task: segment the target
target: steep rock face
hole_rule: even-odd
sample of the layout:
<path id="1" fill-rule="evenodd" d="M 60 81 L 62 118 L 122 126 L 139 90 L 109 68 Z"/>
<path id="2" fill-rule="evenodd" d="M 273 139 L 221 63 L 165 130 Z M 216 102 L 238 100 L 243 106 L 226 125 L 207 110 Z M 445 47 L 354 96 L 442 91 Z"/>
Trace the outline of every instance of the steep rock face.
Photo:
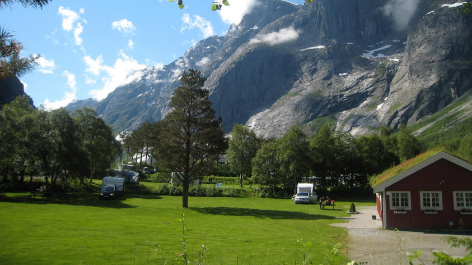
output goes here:
<path id="1" fill-rule="evenodd" d="M 289 28 L 298 33 L 298 38 L 294 41 L 274 45 L 262 42 L 250 42 L 243 45 L 224 63 L 214 71 L 205 85 L 212 93 L 210 97 L 218 114 L 222 116 L 224 129 L 229 132 L 233 123 L 245 123 L 263 137 L 278 137 L 287 131 L 290 126 L 309 123 L 316 118 L 331 115 L 353 108 L 363 103 L 375 87 L 369 84 L 371 72 L 376 72 L 368 59 L 359 57 L 363 52 L 360 44 L 381 40 L 394 35 L 403 35 L 405 40 L 406 32 L 399 32 L 387 26 L 390 18 L 381 16 L 380 8 L 387 1 L 355 1 L 351 2 L 331 1 L 315 1 L 313 5 L 309 5 L 298 12 L 287 15 L 265 27 L 255 38 L 264 40 L 263 36 Z M 393 43 L 392 47 L 404 49 L 404 45 Z"/>
<path id="2" fill-rule="evenodd" d="M 24 86 L 19 79 L 16 76 L 11 78 L 0 79 L 0 107 L 11 102 L 16 99 L 16 97 L 20 96 L 25 94 L 24 90 Z"/>
<path id="3" fill-rule="evenodd" d="M 377 129 L 380 124 L 396 128 L 401 124 L 411 125 L 423 118 L 440 110 L 459 97 L 471 88 L 471 76 L 472 72 L 471 55 L 471 49 L 472 17 L 461 13 L 457 13 L 455 8 L 451 8 L 436 1 L 423 6 L 418 12 L 409 29 L 408 36 L 404 53 L 398 54 L 400 61 L 392 66 L 392 71 L 385 72 L 393 77 L 385 99 L 374 112 L 363 109 L 361 105 L 348 113 L 343 113 L 338 121 L 337 129 L 361 134 L 369 132 L 369 126 L 375 125 L 364 120 L 368 119 L 375 120 L 378 125 L 372 127 Z M 361 121 L 354 121 L 348 116 L 356 113 Z"/>
<path id="4" fill-rule="evenodd" d="M 323 55 L 322 48 L 309 50 L 315 57 L 307 57 L 300 64 L 301 69 L 307 69 L 286 95 L 269 108 L 251 117 L 246 124 L 255 130 L 260 135 L 267 137 L 279 137 L 293 125 L 303 125 L 309 134 L 312 123 L 316 123 L 319 118 L 331 117 L 337 121 L 335 130 L 358 135 L 369 133 L 384 124 L 396 129 L 402 123 L 411 125 L 423 117 L 437 112 L 470 88 L 471 69 L 470 60 L 470 35 L 471 25 L 470 16 L 456 12 L 455 8 L 444 7 L 438 2 L 430 2 L 419 7 L 410 25 L 408 33 L 395 30 L 384 30 L 380 36 L 374 37 L 376 30 L 372 30 L 372 34 L 359 35 L 353 34 L 344 40 L 357 36 L 363 36 L 361 40 L 357 39 L 360 44 L 383 37 L 382 41 L 365 46 L 340 42 L 344 32 L 328 47 Z M 357 15 L 346 15 L 346 21 Z M 318 17 L 317 13 L 310 10 L 314 16 Z M 363 17 L 362 11 L 358 16 Z M 341 21 L 338 25 L 346 24 Z"/>

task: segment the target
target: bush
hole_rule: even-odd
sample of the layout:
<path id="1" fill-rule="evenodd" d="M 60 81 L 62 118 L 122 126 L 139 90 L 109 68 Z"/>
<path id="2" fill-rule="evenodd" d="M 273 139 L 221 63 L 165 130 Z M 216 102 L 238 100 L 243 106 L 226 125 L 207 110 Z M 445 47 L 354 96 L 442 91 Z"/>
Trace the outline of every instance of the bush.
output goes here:
<path id="1" fill-rule="evenodd" d="M 243 189 L 235 188 L 224 188 L 223 191 L 223 196 L 226 197 L 246 197 L 248 196 L 247 192 Z"/>
<path id="2" fill-rule="evenodd" d="M 351 205 L 349 211 L 350 212 L 356 212 L 356 208 L 354 203 L 351 203 Z"/>
<path id="3" fill-rule="evenodd" d="M 135 194 L 152 194 L 153 192 L 150 188 L 142 184 L 130 184 L 125 186 L 125 192 Z"/>
<path id="4" fill-rule="evenodd" d="M 264 198 L 270 198 L 287 199 L 292 198 L 292 194 L 294 192 L 290 189 L 283 188 L 279 187 L 277 187 L 273 190 L 269 187 L 260 187 L 255 189 L 255 190 L 259 197 Z"/>
<path id="5" fill-rule="evenodd" d="M 245 190 L 237 188 L 225 188 L 213 186 L 208 186 L 197 185 L 189 187 L 189 196 L 204 197 L 244 197 L 248 195 Z M 158 195 L 164 195 L 181 196 L 183 192 L 183 187 L 174 185 L 173 186 L 169 185 L 163 185 L 154 189 L 153 194 Z"/>
<path id="6" fill-rule="evenodd" d="M 159 183 L 169 183 L 170 179 L 170 177 L 168 173 L 157 172 L 152 174 L 151 174 L 146 177 L 146 181 L 154 182 Z"/>

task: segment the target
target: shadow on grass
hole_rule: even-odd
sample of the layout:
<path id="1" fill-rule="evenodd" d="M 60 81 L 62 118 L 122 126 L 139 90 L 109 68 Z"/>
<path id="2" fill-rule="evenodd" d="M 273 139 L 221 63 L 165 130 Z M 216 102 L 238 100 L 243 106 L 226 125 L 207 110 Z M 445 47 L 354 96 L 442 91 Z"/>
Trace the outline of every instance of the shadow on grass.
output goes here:
<path id="1" fill-rule="evenodd" d="M 5 202 L 20 203 L 43 204 L 63 204 L 81 206 L 103 207 L 106 208 L 135 208 L 139 206 L 137 206 L 126 204 L 126 199 L 133 198 L 157 199 L 161 199 L 161 197 L 157 196 L 133 194 L 125 194 L 121 196 L 114 200 L 98 200 L 98 194 L 92 193 L 55 193 L 53 197 L 48 199 L 39 197 L 33 198 L 29 194 L 25 193 L 16 193 L 18 194 L 10 195 L 0 194 L 0 201 Z"/>
<path id="2" fill-rule="evenodd" d="M 198 208 L 190 207 L 190 209 L 204 214 L 220 215 L 239 216 L 252 216 L 258 218 L 282 219 L 305 220 L 329 219 L 333 219 L 336 217 L 326 215 L 316 214 L 310 214 L 301 212 L 291 211 L 269 210 L 258 209 L 244 208 L 222 207 L 208 207 Z"/>

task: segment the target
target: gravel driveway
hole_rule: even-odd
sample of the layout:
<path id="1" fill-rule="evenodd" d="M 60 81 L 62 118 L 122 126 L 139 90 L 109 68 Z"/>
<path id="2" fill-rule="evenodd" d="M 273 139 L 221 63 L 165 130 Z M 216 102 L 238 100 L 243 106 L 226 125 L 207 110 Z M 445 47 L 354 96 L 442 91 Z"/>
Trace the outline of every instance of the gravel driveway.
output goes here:
<path id="1" fill-rule="evenodd" d="M 382 229 L 380 219 L 375 206 L 371 207 L 358 208 L 359 214 L 354 214 L 341 219 L 347 219 L 350 223 L 341 223 L 333 224 L 333 226 L 346 227 L 349 235 L 347 256 L 352 260 L 360 262 L 368 262 L 369 265 L 391 265 L 408 264 L 406 257 L 415 251 L 423 250 L 423 254 L 420 258 L 423 263 L 416 260 L 413 261 L 414 264 L 433 264 L 432 252 L 441 250 L 452 256 L 457 257 L 466 255 L 467 253 L 464 247 L 458 248 L 450 248 L 450 244 L 441 242 L 441 238 L 451 235 L 461 237 L 465 234 L 442 233 L 401 231 L 397 231 Z M 376 215 L 376 220 L 372 220 L 372 215 Z M 469 231 L 467 237 L 472 238 Z"/>

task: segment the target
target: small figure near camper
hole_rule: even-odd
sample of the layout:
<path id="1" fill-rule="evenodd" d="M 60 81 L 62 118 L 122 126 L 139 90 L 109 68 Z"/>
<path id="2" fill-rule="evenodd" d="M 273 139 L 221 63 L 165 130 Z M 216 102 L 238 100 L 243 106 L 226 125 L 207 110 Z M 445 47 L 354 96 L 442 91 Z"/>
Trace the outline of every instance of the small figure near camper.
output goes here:
<path id="1" fill-rule="evenodd" d="M 333 206 L 333 210 L 334 208 L 334 204 L 336 202 L 327 196 L 325 197 L 321 197 L 321 199 L 319 201 L 320 209 L 324 209 L 325 206 Z"/>
<path id="2" fill-rule="evenodd" d="M 331 205 L 331 199 L 327 196 L 325 201 L 325 205 Z"/>

